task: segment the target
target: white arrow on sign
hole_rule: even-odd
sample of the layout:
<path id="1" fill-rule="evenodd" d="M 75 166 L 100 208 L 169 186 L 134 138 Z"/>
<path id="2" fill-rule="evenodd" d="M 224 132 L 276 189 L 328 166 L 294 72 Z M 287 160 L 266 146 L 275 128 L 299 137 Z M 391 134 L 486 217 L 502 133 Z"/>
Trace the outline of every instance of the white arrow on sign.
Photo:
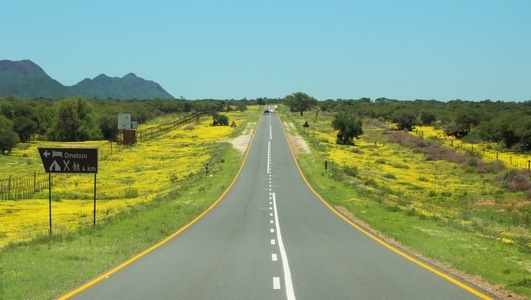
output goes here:
<path id="1" fill-rule="evenodd" d="M 44 151 L 43 156 L 47 158 L 49 158 L 47 157 L 51 154 L 47 151 L 48 150 Z"/>

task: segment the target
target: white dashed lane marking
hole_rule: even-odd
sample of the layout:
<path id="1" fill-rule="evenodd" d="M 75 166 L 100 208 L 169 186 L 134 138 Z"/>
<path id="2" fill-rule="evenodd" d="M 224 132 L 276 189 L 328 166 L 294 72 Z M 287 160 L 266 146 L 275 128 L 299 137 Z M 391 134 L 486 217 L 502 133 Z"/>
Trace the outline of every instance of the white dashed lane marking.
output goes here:
<path id="1" fill-rule="evenodd" d="M 277 240 L 279 249 L 282 263 L 284 277 L 284 281 L 286 292 L 286 296 L 288 300 L 292 300 L 296 299 L 293 287 L 293 281 L 292 283 L 291 273 L 286 252 L 282 238 L 278 217 L 278 213 L 277 209 L 275 193 L 272 193 L 273 200 L 274 214 L 275 220 L 274 218 Z"/>
<path id="2" fill-rule="evenodd" d="M 271 245 L 278 245 L 278 249 L 280 252 L 280 257 L 282 262 L 282 266 L 284 278 L 284 282 L 286 293 L 286 298 L 289 300 L 296 300 L 289 266 L 286 253 L 282 239 L 278 217 L 276 201 L 276 195 L 272 191 L 272 172 L 271 168 L 272 164 L 271 155 L 271 142 L 272 136 L 270 127 L 270 139 L 268 142 L 267 165 L 267 173 L 269 177 L 269 195 L 270 215 L 273 219 L 270 220 L 270 224 L 274 227 L 270 227 L 270 232 L 276 235 L 276 239 L 270 239 Z M 273 276 L 273 290 L 281 290 L 281 277 Z M 272 262 L 277 262 L 279 258 L 277 253 L 272 253 L 271 258 Z"/>
<path id="3" fill-rule="evenodd" d="M 280 278 L 278 277 L 273 277 L 273 289 L 277 290 L 281 289 L 281 287 Z"/>

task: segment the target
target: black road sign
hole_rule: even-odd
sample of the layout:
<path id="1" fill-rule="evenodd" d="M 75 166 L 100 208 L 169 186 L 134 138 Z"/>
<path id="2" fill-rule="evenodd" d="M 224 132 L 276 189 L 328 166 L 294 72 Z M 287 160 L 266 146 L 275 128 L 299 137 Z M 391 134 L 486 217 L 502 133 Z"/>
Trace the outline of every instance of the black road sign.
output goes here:
<path id="1" fill-rule="evenodd" d="M 85 173 L 96 174 L 98 171 L 98 148 L 38 148 L 39 153 L 46 173 Z"/>

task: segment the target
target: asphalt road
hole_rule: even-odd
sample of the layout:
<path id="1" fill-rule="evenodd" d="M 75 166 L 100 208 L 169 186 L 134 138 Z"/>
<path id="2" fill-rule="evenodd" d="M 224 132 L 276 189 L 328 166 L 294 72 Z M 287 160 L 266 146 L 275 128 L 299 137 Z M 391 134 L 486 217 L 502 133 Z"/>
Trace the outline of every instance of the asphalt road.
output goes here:
<path id="1" fill-rule="evenodd" d="M 433 271 L 404 254 L 367 235 L 350 224 L 329 208 L 310 190 L 299 173 L 278 117 L 275 112 L 263 115 L 258 125 L 245 163 L 237 180 L 221 201 L 208 213 L 174 238 L 123 267 L 74 291 L 73 299 L 366 299 L 475 299 L 488 297 L 465 284 Z"/>

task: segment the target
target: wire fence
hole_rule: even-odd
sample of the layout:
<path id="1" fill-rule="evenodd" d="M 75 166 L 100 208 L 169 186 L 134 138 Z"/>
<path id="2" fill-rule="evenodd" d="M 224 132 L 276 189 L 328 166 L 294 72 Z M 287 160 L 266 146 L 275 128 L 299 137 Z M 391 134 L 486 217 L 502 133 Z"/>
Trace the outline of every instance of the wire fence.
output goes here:
<path id="1" fill-rule="evenodd" d="M 0 179 L 0 200 L 13 200 L 27 198 L 31 198 L 35 193 L 40 191 L 48 186 L 48 177 L 45 173 L 39 172 L 34 172 L 34 174 L 30 176 L 10 176 L 4 179 Z"/>
<path id="2" fill-rule="evenodd" d="M 143 130 L 137 130 L 136 135 L 137 133 L 137 141 L 145 141 L 153 139 L 162 135 L 178 127 L 193 121 L 199 121 L 199 118 L 203 116 L 211 113 L 211 111 L 203 111 L 201 112 L 197 112 L 189 115 L 182 118 L 177 119 L 167 123 L 147 128 Z"/>
<path id="3" fill-rule="evenodd" d="M 497 160 L 501 161 L 507 166 L 515 168 L 526 169 L 531 170 L 531 155 L 525 154 L 520 154 L 508 152 L 502 152 L 489 149 L 489 146 L 483 145 L 479 145 L 464 143 L 458 139 L 445 137 L 444 135 L 438 135 L 437 137 L 441 140 L 443 144 L 450 147 L 459 149 L 463 151 L 470 152 L 476 154 L 480 154 L 481 158 L 486 161 L 490 161 Z M 414 131 L 415 135 L 424 136 L 424 131 Z"/>
<path id="4" fill-rule="evenodd" d="M 0 200 L 11 200 L 30 199 L 37 193 L 49 187 L 49 177 L 47 173 L 35 171 L 33 175 L 19 176 L 10 176 L 6 178 L 0 178 Z M 144 142 L 156 138 L 180 126 L 193 121 L 198 121 L 200 117 L 211 113 L 211 111 L 204 111 L 200 112 L 195 112 L 186 116 L 167 123 L 136 131 L 138 142 Z M 101 161 L 107 160 L 113 153 L 120 152 L 128 146 L 124 145 L 121 137 L 118 137 L 116 142 L 106 142 L 98 145 L 98 159 Z M 51 178 L 52 182 L 57 179 L 58 175 L 68 176 L 68 174 L 55 174 Z"/>
<path id="5" fill-rule="evenodd" d="M 490 150 L 485 147 L 483 147 L 476 145 L 460 143 L 454 143 L 450 142 L 449 145 L 460 149 L 464 151 L 469 151 L 473 153 L 479 153 L 482 159 L 486 161 L 499 160 L 503 162 L 507 166 L 514 167 L 512 168 L 530 169 L 531 165 L 531 156 L 526 155 L 522 154 L 508 153 Z"/>

